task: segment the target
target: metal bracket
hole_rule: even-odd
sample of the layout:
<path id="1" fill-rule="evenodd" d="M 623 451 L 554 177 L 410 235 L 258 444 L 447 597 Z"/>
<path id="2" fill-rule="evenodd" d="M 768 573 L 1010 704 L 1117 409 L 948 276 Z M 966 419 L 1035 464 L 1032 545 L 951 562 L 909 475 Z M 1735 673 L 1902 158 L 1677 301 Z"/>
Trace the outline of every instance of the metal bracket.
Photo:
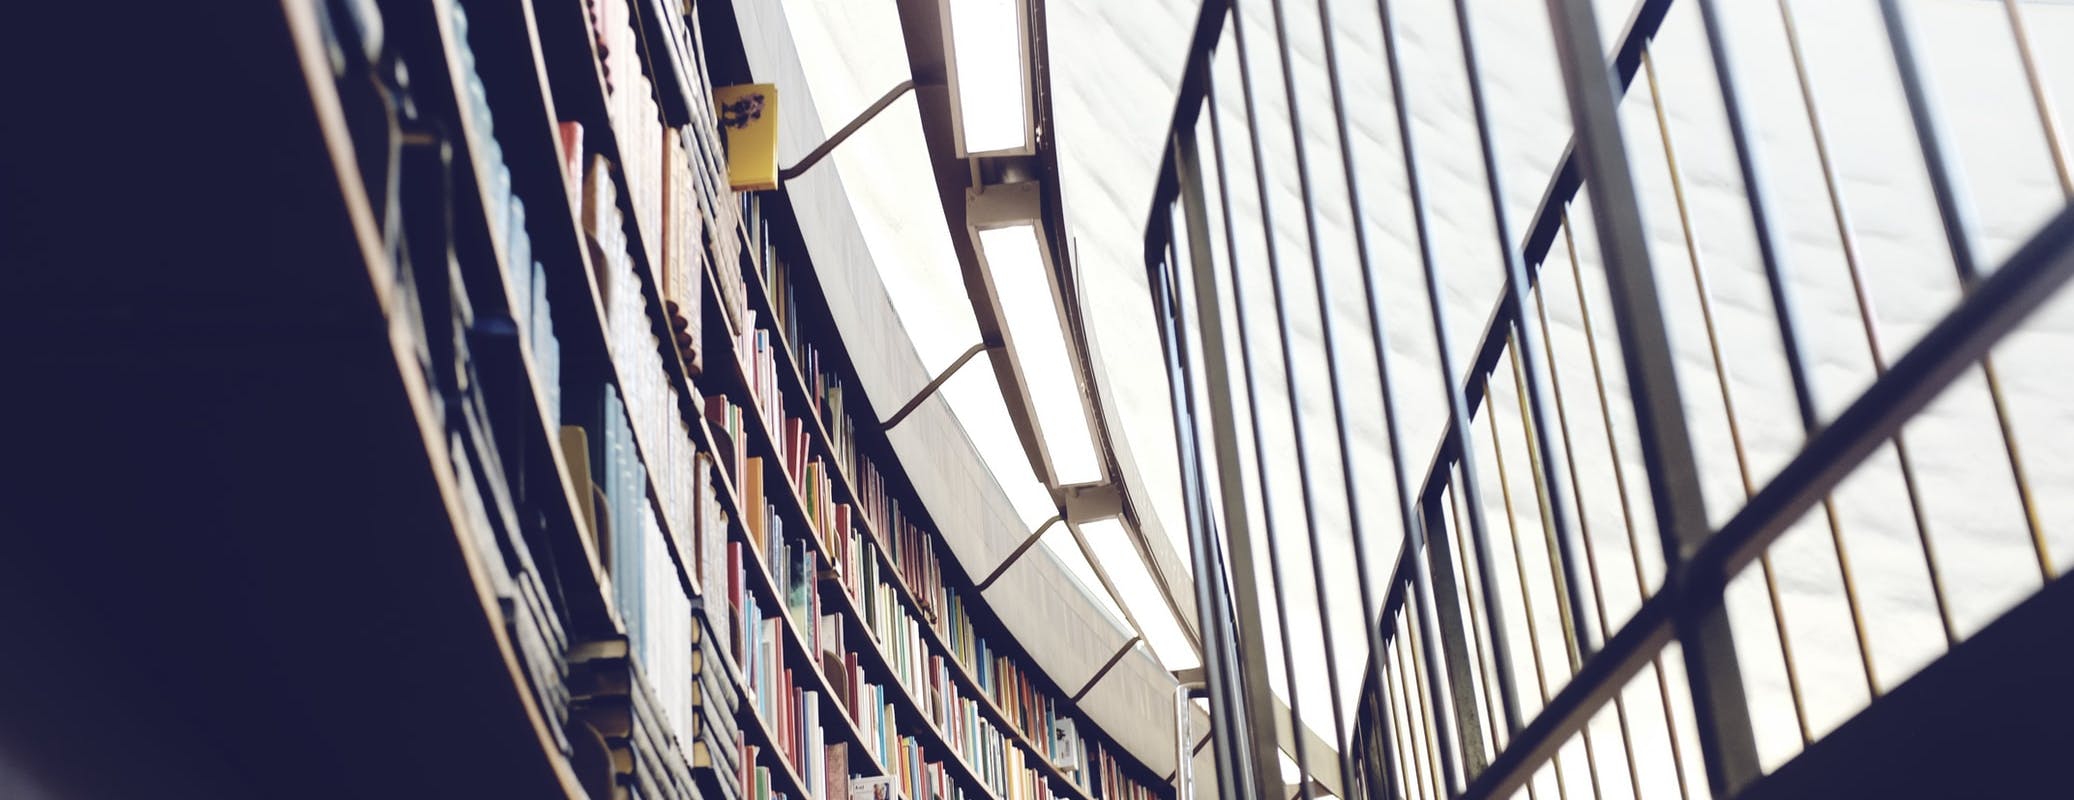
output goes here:
<path id="1" fill-rule="evenodd" d="M 992 571 L 975 586 L 975 593 L 983 593 L 1031 548 L 1041 539 L 1051 526 L 1063 522 L 1063 516 L 1056 515 L 1042 524 L 1022 542 Z"/>
<path id="2" fill-rule="evenodd" d="M 915 82 L 910 79 L 896 85 L 820 145 L 793 165 L 782 169 L 779 174 L 781 184 L 789 182 L 810 169 L 863 126 L 882 112 L 900 97 L 915 88 Z"/>
<path id="3" fill-rule="evenodd" d="M 1071 695 L 1070 701 L 1076 705 L 1118 665 L 1124 657 L 1134 650 L 1138 644 L 1144 641 L 1141 636 L 1134 635 L 1125 642 L 1083 685 L 1078 691 Z"/>
<path id="4" fill-rule="evenodd" d="M 1001 344 L 982 341 L 973 345 L 927 384 L 913 397 L 892 415 L 879 424 L 882 431 L 889 430 L 900 423 L 924 401 L 935 393 L 942 385 L 968 362 L 981 352 L 998 348 Z"/>

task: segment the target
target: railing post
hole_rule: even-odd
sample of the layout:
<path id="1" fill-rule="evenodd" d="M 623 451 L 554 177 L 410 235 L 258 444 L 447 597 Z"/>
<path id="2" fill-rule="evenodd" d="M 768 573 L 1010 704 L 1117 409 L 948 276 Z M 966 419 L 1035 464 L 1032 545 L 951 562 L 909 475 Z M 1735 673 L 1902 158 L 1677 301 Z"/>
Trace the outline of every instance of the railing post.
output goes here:
<path id="1" fill-rule="evenodd" d="M 1662 309 L 1647 251 L 1638 200 L 1618 121 L 1614 76 L 1608 68 L 1590 0 L 1546 0 L 1563 69 L 1584 179 L 1602 248 L 1660 534 L 1670 575 L 1711 536 Z M 1713 796 L 1729 797 L 1761 775 L 1755 739 L 1727 613 L 1718 584 L 1695 596 L 1676 580 L 1666 582 L 1691 686 L 1699 739 Z"/>
<path id="2" fill-rule="evenodd" d="M 1454 571 L 1455 556 L 1446 525 L 1446 515 L 1437 494 L 1419 504 L 1422 517 L 1418 539 L 1408 539 L 1408 546 L 1425 545 L 1425 558 L 1430 567 L 1432 595 L 1430 599 L 1437 621 L 1437 631 L 1441 660 L 1447 676 L 1459 740 L 1465 785 L 1488 764 L 1489 755 L 1484 750 L 1482 736 L 1484 723 L 1474 690 L 1474 673 L 1478 668 L 1469 655 L 1468 629 L 1458 599 L 1464 597 Z"/>
<path id="3" fill-rule="evenodd" d="M 1252 756 L 1253 787 L 1259 798 L 1277 797 L 1282 794 L 1274 724 L 1273 699 L 1266 660 L 1267 645 L 1260 617 L 1261 604 L 1252 557 L 1254 548 L 1240 462 L 1237 422 L 1230 391 L 1229 356 L 1225 339 L 1212 259 L 1200 159 L 1192 127 L 1176 131 L 1173 139 L 1179 196 L 1186 228 L 1190 271 L 1195 287 L 1195 321 L 1202 344 L 1207 385 L 1216 389 L 1207 392 L 1210 408 L 1209 418 L 1218 475 L 1226 544 L 1233 577 L 1229 598 L 1238 619 L 1238 667 L 1250 691 L 1246 693 L 1246 750 Z M 1200 66 L 1207 74 L 1209 62 L 1205 56 Z M 1209 106 L 1203 112 L 1215 115 L 1216 109 Z"/>

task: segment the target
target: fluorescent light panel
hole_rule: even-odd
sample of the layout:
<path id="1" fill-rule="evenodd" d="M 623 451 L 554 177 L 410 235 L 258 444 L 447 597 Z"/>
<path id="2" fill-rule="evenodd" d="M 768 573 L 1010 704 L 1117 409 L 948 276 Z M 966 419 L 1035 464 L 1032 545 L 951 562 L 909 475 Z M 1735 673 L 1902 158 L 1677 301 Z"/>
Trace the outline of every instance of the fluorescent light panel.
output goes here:
<path id="1" fill-rule="evenodd" d="M 1079 529 L 1095 556 L 1107 573 L 1121 598 L 1139 624 L 1159 661 L 1170 671 L 1200 666 L 1200 660 L 1166 602 L 1165 597 L 1131 540 L 1126 524 L 1119 518 L 1107 518 L 1080 524 Z"/>
<path id="2" fill-rule="evenodd" d="M 1027 150 L 1031 140 L 1027 86 L 1024 76 L 1024 49 L 1018 0 L 948 0 L 946 4 L 952 40 L 953 69 L 959 107 L 960 139 L 965 154 Z"/>
<path id="3" fill-rule="evenodd" d="M 1079 376 L 1074 369 L 1035 224 L 1017 224 L 978 231 L 978 239 L 1002 312 L 1011 347 L 1028 392 L 1032 416 L 1050 466 L 1052 486 L 1067 486 L 1101 482 L 1104 476 L 1080 390 Z"/>

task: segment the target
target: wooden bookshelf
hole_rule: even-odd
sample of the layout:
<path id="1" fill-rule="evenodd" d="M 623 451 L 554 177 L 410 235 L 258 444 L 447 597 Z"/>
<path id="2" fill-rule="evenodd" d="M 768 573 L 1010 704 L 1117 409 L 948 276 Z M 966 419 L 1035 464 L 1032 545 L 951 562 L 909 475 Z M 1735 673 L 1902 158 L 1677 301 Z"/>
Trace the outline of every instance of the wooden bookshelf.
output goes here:
<path id="1" fill-rule="evenodd" d="M 634 758 L 675 759 L 652 772 L 610 773 L 607 795 L 638 785 L 651 795 L 687 798 L 692 765 L 673 727 L 700 726 L 667 702 L 686 683 L 657 684 L 636 644 L 657 600 L 617 588 L 677 590 L 711 608 L 727 590 L 708 579 L 715 535 L 742 549 L 743 589 L 776 620 L 777 650 L 795 688 L 817 694 L 825 741 L 848 746 L 847 770 L 860 778 L 896 774 L 909 765 L 882 762 L 844 700 L 852 676 L 823 670 L 819 625 L 831 618 L 864 678 L 885 695 L 872 711 L 971 800 L 1006 800 L 986 778 L 989 761 L 937 720 L 956 693 L 1020 755 L 1028 776 L 1057 797 L 1091 800 L 1001 708 L 949 646 L 934 607 L 893 561 L 893 538 L 863 512 L 861 483 L 816 406 L 815 379 L 794 347 L 811 342 L 846 387 L 856 452 L 869 455 L 954 586 L 970 588 L 892 456 L 803 259 L 794 259 L 805 342 L 792 341 L 763 277 L 759 236 L 731 205 L 707 231 L 738 246 L 744 258 L 703 266 L 697 373 L 673 344 L 665 274 L 664 231 L 644 222 L 631 180 L 612 181 L 627 254 L 595 257 L 557 123 L 581 121 L 585 151 L 622 169 L 649 131 L 619 129 L 583 0 L 379 0 L 389 46 L 409 67 L 411 100 L 451 149 L 445 213 L 408 219 L 406 253 L 441 234 L 468 309 L 426 326 L 411 290 L 435 269 L 446 287 L 449 258 L 392 259 L 355 145 L 357 130 L 334 80 L 332 5 L 289 1 L 265 12 L 227 11 L 196 23 L 246 22 L 212 44 L 246 48 L 246 59 L 211 56 L 238 69 L 263 144 L 178 132 L 233 176 L 239 202 L 172 209 L 152 225 L 213 230 L 261 220 L 264 236 L 235 231 L 172 240 L 239 266 L 190 295 L 246 314 L 232 319 L 171 317 L 170 333 L 124 322 L 84 339 L 105 348 L 116 331 L 158 337 L 146 354 L 164 362 L 186 344 L 235 344 L 231 366 L 196 366 L 193 374 L 282 384 L 250 391 L 196 387 L 150 421 L 224 423 L 212 403 L 251 413 L 215 441 L 197 432 L 179 442 L 206 445 L 201 470 L 242 467 L 220 478 L 250 508 L 214 508 L 234 529 L 168 561 L 175 576 L 138 578 L 164 595 L 178 594 L 185 576 L 212 575 L 224 588 L 168 606 L 224 614 L 200 626 L 224 655 L 248 634 L 314 685 L 298 687 L 246 665 L 213 677 L 192 664 L 176 673 L 205 688 L 165 718 L 207 718 L 206 700 L 234 696 L 241 681 L 288 699 L 284 708 L 243 710 L 209 726 L 239 753 L 222 775 L 251 774 L 275 791 L 296 776 L 340 774 L 347 790 L 400 785 L 465 796 L 595 796 L 600 790 L 569 706 L 622 695 L 567 696 L 572 651 L 625 639 L 629 656 L 585 655 L 582 665 L 623 660 L 631 733 L 612 734 Z M 644 468 L 638 485 L 657 533 L 628 518 L 610 524 L 663 541 L 656 573 L 622 572 L 624 550 L 585 516 L 598 475 L 572 466 L 593 457 L 563 450 L 562 428 L 580 423 L 570 409 L 611 391 L 624 401 L 625 447 Z M 860 575 L 838 576 L 851 543 L 861 541 L 928 654 L 944 661 L 947 695 L 903 679 L 894 659 L 915 643 L 882 641 L 853 591 L 875 591 Z M 743 696 L 729 718 L 790 800 L 818 800 L 808 767 L 785 756 L 779 727 L 759 713 L 735 664 L 711 664 L 717 686 Z M 812 554 L 806 586 L 823 619 L 798 620 L 743 521 L 755 501 L 769 503 L 788 541 Z M 785 456 L 794 419 L 835 500 L 853 505 L 852 530 L 823 531 Z M 732 343 L 761 327 L 771 332 L 776 415 L 766 415 Z M 645 354 L 629 360 L 628 290 L 638 290 L 641 322 L 662 341 L 656 377 Z M 746 497 L 723 450 L 737 444 L 763 460 L 763 498 Z M 721 441 L 704 415 L 709 393 L 740 406 L 743 441 Z M 266 741 L 302 713 L 343 721 L 302 741 Z M 677 500 L 710 481 L 724 531 Z M 521 243 L 497 209 L 506 180 L 527 211 Z M 739 282 L 758 325 L 737 324 L 724 284 Z M 462 364 L 425 365 L 430 327 Z M 154 376 L 186 374 L 141 355 L 122 364 Z M 1064 695 L 1018 652 L 1063 715 L 1075 715 Z M 199 474 L 173 484 L 201 496 L 218 476 Z M 636 14 L 672 13 L 670 2 L 626 0 Z M 683 63 L 670 69 L 706 82 L 709 64 Z M 997 624 L 983 634 L 1013 652 L 1013 638 Z M 174 473 L 178 457 L 160 453 L 144 463 Z M 537 335 L 539 309 L 552 309 L 552 327 Z M 653 47 L 647 58 L 676 58 L 676 48 Z M 131 243 L 114 251 L 136 257 L 151 247 Z M 718 48 L 740 48 L 720 25 Z M 149 303 L 156 283 L 129 289 Z M 210 173 L 171 172 L 199 185 Z M 265 267 L 296 263 L 285 279 Z M 138 512 L 119 520 L 163 524 Z M 963 594 L 982 620 L 984 601 Z M 804 252 L 787 233 L 780 249 Z"/>
<path id="2" fill-rule="evenodd" d="M 1044 751 L 1003 712 L 961 659 L 956 658 L 936 627 L 940 623 L 934 610 L 926 608 L 888 555 L 886 541 L 868 516 L 859 514 L 854 519 L 872 544 L 873 555 L 887 567 L 880 575 L 895 588 L 896 594 L 914 615 L 927 623 L 919 627 L 930 649 L 943 656 L 951 675 L 979 706 L 983 715 L 1029 754 L 1033 763 L 1072 797 L 1086 798 L 1085 792 L 1047 758 Z M 781 387 L 791 412 L 803 418 L 815 453 L 830 465 L 839 498 L 854 504 L 861 502 L 848 475 L 849 470 L 834 450 L 830 434 L 807 398 L 811 392 L 783 330 L 772 326 L 771 331 Z M 759 271 L 748 270 L 750 304 L 760 318 L 775 320 L 774 301 Z M 949 560 L 945 554 L 939 553 L 939 560 Z"/>
<path id="3" fill-rule="evenodd" d="M 891 558 L 886 536 L 869 516 L 860 512 L 853 517 L 884 569 L 880 574 L 910 613 L 925 623 L 919 626 L 927 649 L 943 658 L 962 695 L 975 702 L 982 715 L 1028 755 L 1025 764 L 1039 771 L 1063 797 L 1088 800 L 1087 790 L 1051 762 L 1042 748 L 1014 723 L 944 638 L 934 610 L 927 607 Z M 807 380 L 788 337 L 774 312 L 777 303 L 763 277 L 764 266 L 759 261 L 745 264 L 744 274 L 750 306 L 771 337 L 781 392 L 787 411 L 803 419 L 815 455 L 834 466 L 830 471 L 839 499 L 855 504 L 861 498 L 848 465 L 838 457 L 827 429 L 814 409 Z M 969 612 L 973 612 L 977 632 L 988 638 L 991 651 L 1013 655 L 1059 708 L 1061 714 L 1079 718 L 1084 735 L 1098 728 L 1071 708 L 1067 693 L 1051 681 L 1016 644 L 1014 637 L 994 620 L 937 533 L 930 533 L 930 546 L 952 587 L 958 589 Z M 862 391 L 844 394 L 849 413 L 862 419 L 853 434 L 859 456 L 871 459 L 890 486 L 903 495 L 902 511 L 912 523 L 930 532 L 937 530 L 907 484 L 884 436 L 872 428 L 877 419 Z M 790 284 L 811 297 L 795 297 L 800 314 L 818 318 L 801 321 L 801 326 L 824 340 L 817 350 L 846 387 L 861 387 L 818 292 L 818 282 L 811 279 Z M 1118 756 L 1135 779 L 1160 793 L 1166 782 L 1112 742 L 1108 749 Z M 783 206 L 772 225 L 782 230 L 789 221 L 789 198 L 782 189 L 765 195 L 767 204 Z M 774 246 L 795 255 L 805 250 L 794 234 Z M 744 232 L 745 252 L 760 255 L 754 237 Z M 795 258 L 787 268 L 811 270 L 805 259 Z M 739 381 L 748 368 L 738 364 L 734 377 Z M 745 415 L 756 414 L 755 403 L 745 403 Z M 769 422 L 763 419 L 762 431 L 768 436 Z"/>

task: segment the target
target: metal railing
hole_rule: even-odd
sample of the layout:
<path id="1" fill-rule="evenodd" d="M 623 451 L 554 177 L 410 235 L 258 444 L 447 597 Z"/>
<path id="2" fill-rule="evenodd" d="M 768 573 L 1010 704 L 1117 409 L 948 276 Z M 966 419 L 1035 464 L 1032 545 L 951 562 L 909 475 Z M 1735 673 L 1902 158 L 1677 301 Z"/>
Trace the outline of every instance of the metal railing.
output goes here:
<path id="1" fill-rule="evenodd" d="M 2040 585 L 2058 577 L 2011 410 L 1990 350 L 2074 275 L 2074 209 L 2060 208 L 1996 269 L 1980 268 L 1975 221 L 1926 80 L 1908 3 L 1882 0 L 1878 9 L 1960 289 L 1958 300 L 1907 349 L 1890 350 L 1873 305 L 1874 270 L 1860 244 L 1791 3 L 1776 2 L 1794 84 L 1766 89 L 1798 93 L 1874 377 L 1835 415 L 1819 412 L 1797 293 L 1802 266 L 1790 262 L 1718 0 L 1641 0 L 1610 49 L 1587 0 L 1547 0 L 1574 135 L 1521 229 L 1511 220 L 1477 27 L 1467 0 L 1454 0 L 1452 14 L 1498 265 L 1450 262 L 1445 269 L 1500 269 L 1502 290 L 1465 364 L 1449 348 L 1449 305 L 1407 75 L 1400 53 L 1401 20 L 1391 0 L 1376 3 L 1381 64 L 1344 61 L 1332 1 L 1315 4 L 1318 53 L 1293 51 L 1285 0 L 1255 0 L 1268 14 L 1240 14 L 1239 0 L 1209 0 L 1198 19 L 1147 232 L 1145 258 L 1168 369 L 1202 637 L 1219 797 L 1311 796 L 1317 773 L 1337 772 L 1352 795 L 1371 797 L 1534 797 L 1620 781 L 1636 796 L 1733 796 L 1764 774 L 1745 665 L 1727 597 L 1735 580 L 1763 594 L 1802 748 L 1817 738 L 1771 546 L 1816 507 L 1853 633 L 1866 698 L 1877 703 L 1894 671 L 1879 669 L 1845 522 L 1832 494 L 1870 455 L 1893 460 L 1947 651 L 1960 641 L 1904 425 L 1961 378 L 1982 380 Z M 1749 385 L 1733 379 L 1732 337 L 1710 278 L 1719 255 L 1700 244 L 1711 222 L 1696 211 L 1651 49 L 1673 5 L 1696 6 L 1747 213 L 1770 316 L 1802 443 L 1767 480 L 1748 449 Z M 1291 684 L 1300 673 L 1289 613 L 1308 601 L 1324 632 L 1348 602 L 1330 596 L 1322 502 L 1343 505 L 1368 655 L 1356 682 L 1327 643 L 1322 666 L 1335 700 L 1322 710 L 1289 691 L 1289 726 L 1329 725 L 1338 753 L 1289 752 L 1302 776 L 1292 788 L 1279 773 L 1271 657 Z M 1366 208 L 1381 190 L 1408 210 L 1447 410 L 1431 461 L 1418 466 L 1400 432 L 1401 397 L 1416 390 L 1386 337 L 1404 332 L 1380 299 L 1414 287 L 1383 284 Z M 1666 209 L 1683 239 L 1682 264 L 1652 262 L 1635 174 L 1619 108 L 1643 90 L 1672 194 Z M 1723 416 L 1741 502 L 1717 524 L 1708 515 L 1690 405 L 1682 393 L 1704 392 Z M 1345 81 L 1380 71 L 1387 79 L 1401 183 L 1377 189 L 1382 157 L 1357 152 Z M 2019 1 L 2002 3 L 2036 118 L 2011 113 L 2011 124 L 2037 124 L 2064 197 L 2074 201 L 2074 177 Z M 1393 487 L 1360 478 L 1354 400 L 1378 403 Z M 1391 526 L 1365 516 L 1361 495 L 1387 496 L 1404 542 L 1393 563 L 1368 563 L 1365 542 Z M 1693 287 L 1698 319 L 1667 320 L 1661 279 Z M 1295 597 L 1285 556 L 1299 535 L 1309 556 L 1313 598 Z M 1704 337 L 1707 370 L 1675 364 L 1673 328 Z M 1328 309 L 1358 290 L 1365 330 L 1343 330 Z M 1579 236 L 1595 240 L 1607 292 L 1589 286 Z M 1272 190 L 1269 160 L 1294 170 L 1296 203 Z M 1294 482 L 1297 510 L 1279 509 L 1271 474 Z M 1559 342 L 1551 309 L 1576 317 L 1583 334 Z M 1336 251 L 1357 260 L 1358 286 L 1329 265 Z M 1286 125 L 1287 158 L 1268 154 L 1271 125 Z M 1288 442 L 1270 441 L 1266 417 L 1288 419 Z M 1275 53 L 1279 75 L 1255 76 L 1258 54 Z M 1330 412 L 1307 415 L 1299 405 L 1323 394 Z M 1262 595 L 1254 553 L 1266 554 L 1267 598 Z M 1321 229 L 1321 219 L 1343 209 L 1350 225 Z M 1590 228 L 1573 226 L 1572 210 L 1589 209 Z M 1301 314 L 1316 314 L 1316 331 L 1296 329 Z M 1360 686 L 1351 710 L 1336 690 Z M 1611 497 L 1619 513 L 1586 513 Z M 1237 230 L 1249 210 L 1259 230 Z"/>

